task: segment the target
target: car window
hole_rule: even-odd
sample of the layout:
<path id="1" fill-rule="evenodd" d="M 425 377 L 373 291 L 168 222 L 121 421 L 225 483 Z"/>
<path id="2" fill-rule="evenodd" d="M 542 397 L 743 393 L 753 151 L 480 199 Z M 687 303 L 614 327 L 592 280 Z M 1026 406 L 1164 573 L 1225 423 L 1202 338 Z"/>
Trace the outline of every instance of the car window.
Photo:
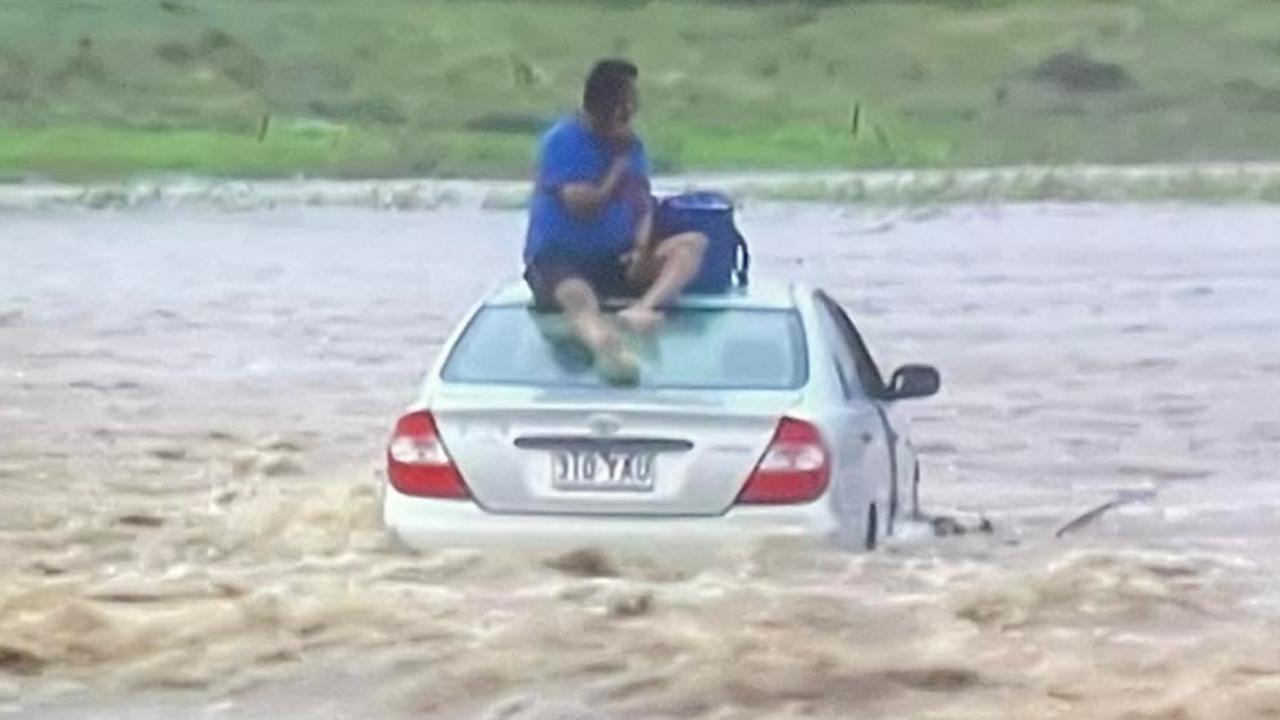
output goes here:
<path id="1" fill-rule="evenodd" d="M 885 385 L 881 374 L 855 325 L 838 303 L 824 293 L 818 293 L 819 304 L 828 310 L 826 314 L 835 327 L 835 336 L 843 350 L 843 357 L 847 358 L 849 376 L 844 380 L 848 383 L 856 383 L 867 396 L 877 397 L 884 392 Z"/>
<path id="2" fill-rule="evenodd" d="M 808 379 L 807 352 L 802 326 L 796 313 L 790 310 L 723 309 L 683 309 L 670 312 L 654 336 L 626 338 L 641 362 L 641 387 L 684 389 L 722 389 L 771 390 L 800 388 Z M 539 387 L 575 387 L 604 385 L 586 348 L 574 337 L 563 314 L 542 313 L 520 306 L 483 307 L 469 324 L 446 362 L 442 377 L 446 382 L 525 385 Z"/>
<path id="3" fill-rule="evenodd" d="M 827 337 L 830 350 L 830 360 L 833 364 L 845 398 L 856 397 L 862 395 L 861 386 L 856 367 L 856 362 L 847 344 L 843 339 L 843 333 L 830 307 L 825 302 L 819 301 L 820 310 L 819 314 L 823 334 Z"/>

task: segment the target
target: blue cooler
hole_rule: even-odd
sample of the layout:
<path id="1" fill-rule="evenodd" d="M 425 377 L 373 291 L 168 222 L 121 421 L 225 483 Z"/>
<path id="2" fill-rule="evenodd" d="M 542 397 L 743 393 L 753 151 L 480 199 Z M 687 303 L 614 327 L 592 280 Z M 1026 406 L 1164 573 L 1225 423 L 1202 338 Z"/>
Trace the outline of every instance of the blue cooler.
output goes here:
<path id="1" fill-rule="evenodd" d="M 658 204 L 655 216 L 655 229 L 662 238 L 685 232 L 700 232 L 708 238 L 708 244 L 700 270 L 683 292 L 698 294 L 718 294 L 727 292 L 734 285 L 743 286 L 747 284 L 750 259 L 746 241 L 734 224 L 732 200 L 720 192 L 691 192 L 664 198 Z"/>

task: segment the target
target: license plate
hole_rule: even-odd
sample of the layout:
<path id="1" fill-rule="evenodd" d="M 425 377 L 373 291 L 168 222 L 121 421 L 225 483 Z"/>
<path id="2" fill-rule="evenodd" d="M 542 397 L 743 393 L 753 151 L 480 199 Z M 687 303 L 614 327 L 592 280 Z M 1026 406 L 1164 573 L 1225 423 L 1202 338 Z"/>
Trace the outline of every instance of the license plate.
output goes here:
<path id="1" fill-rule="evenodd" d="M 655 475 L 655 453 L 639 451 L 583 450 L 560 450 L 551 452 L 552 487 L 562 490 L 612 490 L 645 492 L 653 490 Z"/>

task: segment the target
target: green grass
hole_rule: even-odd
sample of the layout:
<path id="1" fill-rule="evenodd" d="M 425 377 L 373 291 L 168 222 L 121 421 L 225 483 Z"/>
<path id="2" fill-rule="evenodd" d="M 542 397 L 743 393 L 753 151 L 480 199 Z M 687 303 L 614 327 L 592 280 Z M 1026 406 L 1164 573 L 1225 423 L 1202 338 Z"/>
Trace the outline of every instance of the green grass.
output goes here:
<path id="1" fill-rule="evenodd" d="M 523 176 L 528 173 L 538 126 L 577 104 L 583 71 L 595 57 L 624 54 L 642 68 L 642 128 L 661 170 L 804 169 L 1280 159 L 1280 10 L 1273 0 L 971 0 L 754 3 L 620 0 L 573 3 L 548 0 L 231 0 L 0 0 L 0 178 L 31 176 L 83 179 L 175 172 L 244 176 Z M 1048 57 L 1069 50 L 1122 68 L 1129 81 L 1114 89 L 1082 91 L 1037 78 L 1034 71 Z"/>
<path id="2" fill-rule="evenodd" d="M 375 138 L 364 142 L 344 133 L 287 130 L 269 134 L 259 143 L 254 136 L 202 130 L 156 131 L 95 127 L 58 127 L 49 129 L 11 131 L 0 144 L 0 167 L 33 169 L 66 179 L 90 179 L 126 171 L 140 173 L 199 172 L 250 177 L 278 176 L 283 169 L 310 174 L 342 174 L 351 170 L 358 162 L 392 154 L 391 148 Z"/>

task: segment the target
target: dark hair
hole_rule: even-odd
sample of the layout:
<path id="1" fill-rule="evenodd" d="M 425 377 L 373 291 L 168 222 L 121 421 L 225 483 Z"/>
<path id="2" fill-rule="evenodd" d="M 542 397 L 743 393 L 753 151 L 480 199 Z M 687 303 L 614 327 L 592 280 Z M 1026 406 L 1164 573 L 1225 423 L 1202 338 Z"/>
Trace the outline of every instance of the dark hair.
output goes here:
<path id="1" fill-rule="evenodd" d="M 607 115 L 614 110 L 623 99 L 628 81 L 633 81 L 638 78 L 638 68 L 631 62 L 620 59 L 604 59 L 595 63 L 586 80 L 583 98 L 583 107 L 591 116 L 601 117 Z"/>

